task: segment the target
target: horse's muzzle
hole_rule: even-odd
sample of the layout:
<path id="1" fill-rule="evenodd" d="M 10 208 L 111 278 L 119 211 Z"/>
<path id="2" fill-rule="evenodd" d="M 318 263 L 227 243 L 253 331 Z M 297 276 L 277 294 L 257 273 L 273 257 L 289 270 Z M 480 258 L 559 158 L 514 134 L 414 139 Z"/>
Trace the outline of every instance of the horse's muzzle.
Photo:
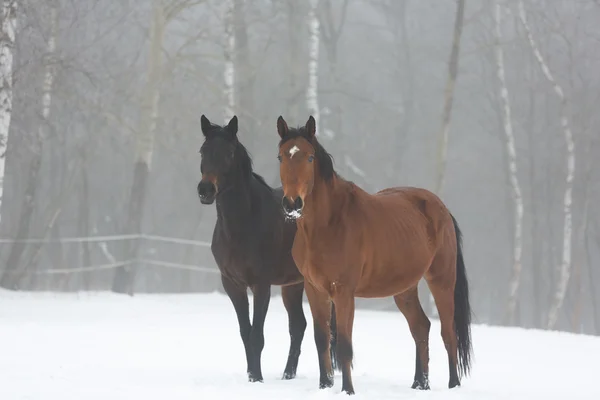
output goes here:
<path id="1" fill-rule="evenodd" d="M 290 218 L 295 219 L 299 218 L 302 214 L 302 210 L 304 205 L 302 199 L 298 195 L 292 202 L 288 197 L 284 196 L 282 199 L 282 204 L 285 214 Z"/>
<path id="2" fill-rule="evenodd" d="M 216 194 L 216 187 L 212 182 L 208 181 L 200 181 L 198 185 L 197 190 L 200 200 L 202 204 L 211 204 L 214 202 Z"/>

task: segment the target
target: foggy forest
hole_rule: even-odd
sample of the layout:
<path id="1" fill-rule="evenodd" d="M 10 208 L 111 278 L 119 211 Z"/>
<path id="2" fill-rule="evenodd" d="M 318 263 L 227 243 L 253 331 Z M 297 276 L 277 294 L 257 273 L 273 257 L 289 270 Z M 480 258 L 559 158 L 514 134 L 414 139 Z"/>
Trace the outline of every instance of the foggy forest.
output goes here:
<path id="1" fill-rule="evenodd" d="M 220 125 L 236 114 L 239 120 L 238 137 L 252 155 L 254 169 L 273 187 L 281 186 L 277 157 L 277 116 L 282 115 L 291 126 L 304 125 L 310 114 L 316 118 L 318 139 L 334 158 L 337 173 L 372 193 L 391 186 L 418 186 L 438 193 L 461 225 L 475 323 L 557 330 L 600 335 L 600 216 L 593 206 L 600 202 L 599 133 L 600 127 L 600 2 L 593 0 L 401 0 L 3 0 L 0 43 L 0 285 L 4 290 L 65 292 L 110 291 L 124 294 L 211 292 L 224 290 L 209 246 L 216 219 L 215 205 L 201 205 L 195 189 L 200 178 L 201 114 Z M 395 310 L 392 299 L 359 299 L 358 308 Z M 428 316 L 437 315 L 425 284 L 419 292 Z"/>

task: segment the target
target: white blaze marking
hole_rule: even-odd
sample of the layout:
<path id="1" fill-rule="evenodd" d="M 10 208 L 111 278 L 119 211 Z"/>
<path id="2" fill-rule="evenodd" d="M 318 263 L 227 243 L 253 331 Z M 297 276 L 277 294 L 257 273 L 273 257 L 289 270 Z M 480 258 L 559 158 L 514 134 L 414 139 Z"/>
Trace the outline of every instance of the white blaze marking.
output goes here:
<path id="1" fill-rule="evenodd" d="M 292 158 L 293 157 L 295 153 L 297 153 L 300 149 L 295 145 L 289 150 L 290 158 Z"/>

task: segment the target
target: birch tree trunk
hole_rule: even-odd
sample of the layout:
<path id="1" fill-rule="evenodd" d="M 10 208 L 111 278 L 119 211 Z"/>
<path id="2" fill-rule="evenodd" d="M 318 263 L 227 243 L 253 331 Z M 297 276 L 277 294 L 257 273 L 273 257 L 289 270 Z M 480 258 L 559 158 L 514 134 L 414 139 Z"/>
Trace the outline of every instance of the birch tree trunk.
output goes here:
<path id="1" fill-rule="evenodd" d="M 154 148 L 154 138 L 158 117 L 160 94 L 160 87 L 162 75 L 162 52 L 164 37 L 165 19 L 164 10 L 161 0 L 156 0 L 154 8 L 150 39 L 150 54 L 148 64 L 147 79 L 144 92 L 141 116 L 137 132 L 136 151 L 133 179 L 130 195 L 126 234 L 141 234 L 148 180 Z M 117 269 L 113 280 L 112 290 L 117 293 L 126 293 L 133 296 L 135 270 L 140 246 L 139 239 L 129 241 L 125 255 L 131 264 Z"/>
<path id="2" fill-rule="evenodd" d="M 323 41 L 325 52 L 327 58 L 329 69 L 329 79 L 331 91 L 337 96 L 340 89 L 340 76 L 338 68 L 338 46 L 342 31 L 345 24 L 349 0 L 344 0 L 341 6 L 340 19 L 336 25 L 334 18 L 331 0 L 322 0 L 320 4 L 322 5 L 322 11 L 316 15 L 321 15 L 323 19 L 319 21 L 319 36 Z M 326 129 L 321 126 L 324 134 L 327 130 L 327 136 L 334 137 L 341 134 L 342 130 L 342 110 L 338 99 L 334 96 L 332 105 L 328 108 L 332 111 L 328 120 L 332 123 L 328 123 Z M 346 140 L 342 136 L 341 143 L 341 149 L 344 153 L 348 153 Z"/>
<path id="3" fill-rule="evenodd" d="M 3 185 L 5 173 L 5 163 L 9 132 L 12 113 L 13 59 L 13 53 L 15 45 L 15 39 L 17 20 L 17 0 L 4 0 L 2 6 L 0 40 L 0 222 L 1 220 L 3 189 Z"/>
<path id="4" fill-rule="evenodd" d="M 55 65 L 56 39 L 58 27 L 58 13 L 57 4 L 54 0 L 50 5 L 50 31 L 48 38 L 44 63 L 44 76 L 42 88 L 42 117 L 37 134 L 33 134 L 31 142 L 32 152 L 32 159 L 30 167 L 29 178 L 25 191 L 24 202 L 21 207 L 16 237 L 17 241 L 12 246 L 9 254 L 5 273 L 0 281 L 0 286 L 9 289 L 17 289 L 24 272 L 20 265 L 21 257 L 26 247 L 22 240 L 28 237 L 31 221 L 35 207 L 36 191 L 38 184 L 38 177 L 41 167 L 43 143 L 47 136 L 46 132 L 49 122 L 52 100 L 52 91 L 55 74 Z"/>
<path id="5" fill-rule="evenodd" d="M 558 314 L 562 306 L 566 293 L 571 271 L 572 235 L 572 191 L 575 168 L 575 149 L 573 137 L 569 122 L 566 97 L 561 86 L 556 80 L 552 74 L 534 38 L 529 24 L 524 6 L 523 1 L 519 0 L 518 6 L 519 10 L 519 18 L 526 31 L 530 47 L 545 77 L 552 86 L 561 103 L 561 125 L 563 129 L 566 145 L 567 153 L 566 180 L 563 204 L 564 219 L 563 234 L 562 259 L 557 286 L 554 293 L 549 311 L 547 325 L 547 329 L 553 329 L 558 319 Z"/>
<path id="6" fill-rule="evenodd" d="M 503 127 L 506 138 L 506 149 L 508 157 L 508 174 L 513 193 L 514 205 L 514 211 L 513 266 L 511 272 L 506 320 L 508 324 L 513 323 L 518 299 L 518 291 L 521 279 L 522 263 L 521 259 L 522 251 L 522 235 L 523 215 L 524 211 L 522 194 L 518 178 L 517 159 L 515 140 L 512 123 L 510 100 L 505 75 L 504 55 L 501 43 L 502 35 L 502 6 L 496 1 L 494 14 L 495 24 L 495 52 L 497 71 L 497 75 L 500 86 L 500 96 L 503 107 Z"/>
<path id="7" fill-rule="evenodd" d="M 259 134 L 254 127 L 255 123 L 254 104 L 254 72 L 251 64 L 247 25 L 245 17 L 248 13 L 248 3 L 244 0 L 234 0 L 234 38 L 235 42 L 234 55 L 234 80 L 236 84 L 235 97 L 237 97 L 237 113 L 246 119 L 245 128 L 250 134 L 248 139 L 257 138 Z"/>
<path id="8" fill-rule="evenodd" d="M 414 74 L 413 69 L 410 43 L 409 39 L 407 11 L 408 0 L 400 2 L 399 6 L 401 14 L 400 19 L 401 42 L 403 57 L 403 62 L 402 69 L 404 74 L 406 74 L 406 87 L 403 91 L 402 100 L 403 115 L 402 132 L 395 135 L 396 139 L 396 147 L 393 151 L 399 155 L 404 151 L 406 138 L 409 137 L 413 119 L 415 98 L 414 93 Z M 399 156 L 394 161 L 394 179 L 396 176 L 396 171 L 400 170 L 402 166 L 402 156 Z"/>
<path id="9" fill-rule="evenodd" d="M 234 0 L 227 0 L 225 15 L 225 19 L 224 56 L 225 60 L 224 73 L 224 91 L 223 93 L 225 102 L 224 115 L 224 123 L 226 124 L 235 114 L 235 55 L 236 41 L 235 43 L 234 11 L 235 5 Z"/>
<path id="10" fill-rule="evenodd" d="M 444 105 L 441 130 L 438 137 L 438 161 L 435 188 L 435 193 L 441 195 L 444 185 L 447 157 L 447 152 L 449 131 L 454 97 L 454 90 L 457 77 L 461 38 L 464 16 L 465 0 L 457 0 L 457 5 L 452 46 L 449 62 L 449 70 L 444 97 Z"/>
<path id="11" fill-rule="evenodd" d="M 309 40 L 309 61 L 308 65 L 309 79 L 306 97 L 308 113 L 314 117 L 316 125 L 316 134 L 320 135 L 320 112 L 318 98 L 318 77 L 319 55 L 320 33 L 320 26 L 317 11 L 319 0 L 310 0 L 310 6 L 308 14 Z"/>
<path id="12" fill-rule="evenodd" d="M 300 121 L 300 106 L 303 96 L 303 91 L 302 77 L 304 69 L 304 65 L 301 61 L 301 47 L 302 39 L 300 34 L 304 27 L 300 12 L 303 9 L 297 0 L 287 0 L 286 5 L 289 52 L 289 61 L 287 67 L 287 76 L 289 88 L 286 104 L 286 114 L 291 121 Z M 276 178 L 280 183 L 278 175 Z"/>

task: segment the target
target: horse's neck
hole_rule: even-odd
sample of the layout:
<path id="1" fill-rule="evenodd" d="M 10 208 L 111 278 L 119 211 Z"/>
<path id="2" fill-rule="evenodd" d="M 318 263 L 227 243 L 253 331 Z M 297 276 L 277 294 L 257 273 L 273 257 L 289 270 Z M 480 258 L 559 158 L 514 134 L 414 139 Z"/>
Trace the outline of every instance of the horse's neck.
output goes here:
<path id="1" fill-rule="evenodd" d="M 238 181 L 230 187 L 226 188 L 217 199 L 216 203 L 217 213 L 217 218 L 224 227 L 228 237 L 237 233 L 245 231 L 247 226 L 245 222 L 250 221 L 253 207 L 253 201 L 251 181 L 252 177 L 247 179 Z"/>
<path id="2" fill-rule="evenodd" d="M 339 213 L 343 212 L 343 207 L 340 207 L 347 201 L 348 190 L 347 186 L 349 183 L 334 175 L 330 182 L 325 182 L 322 178 L 318 178 L 315 182 L 310 198 L 306 205 L 306 221 L 308 226 L 314 229 L 325 229 L 329 225 L 331 221 L 339 220 Z"/>

